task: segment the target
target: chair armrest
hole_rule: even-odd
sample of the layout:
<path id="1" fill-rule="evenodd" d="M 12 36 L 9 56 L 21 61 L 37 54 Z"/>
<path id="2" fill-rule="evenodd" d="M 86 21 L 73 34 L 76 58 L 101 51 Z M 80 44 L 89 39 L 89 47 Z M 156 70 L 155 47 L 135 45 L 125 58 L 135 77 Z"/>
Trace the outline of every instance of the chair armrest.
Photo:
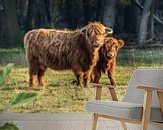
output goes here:
<path id="1" fill-rule="evenodd" d="M 118 101 L 118 100 L 115 90 L 116 86 L 113 86 L 108 84 L 104 84 L 90 83 L 91 86 L 95 87 L 95 100 L 101 100 L 101 97 L 102 87 L 107 87 L 108 88 L 111 95 L 113 101 Z"/>
<path id="2" fill-rule="evenodd" d="M 113 89 L 113 91 L 115 87 L 111 85 L 104 84 L 90 83 L 91 86 L 95 87 L 95 100 L 101 100 L 102 87 L 108 87 L 109 89 Z"/>
<path id="3" fill-rule="evenodd" d="M 140 89 L 142 89 L 148 91 L 156 91 L 163 92 L 163 88 L 156 87 L 150 86 L 139 86 L 135 88 Z"/>
<path id="4" fill-rule="evenodd" d="M 100 84 L 94 83 L 90 83 L 91 86 L 96 87 L 104 87 L 111 88 L 112 89 L 117 87 L 115 86 L 114 86 L 107 84 Z"/>

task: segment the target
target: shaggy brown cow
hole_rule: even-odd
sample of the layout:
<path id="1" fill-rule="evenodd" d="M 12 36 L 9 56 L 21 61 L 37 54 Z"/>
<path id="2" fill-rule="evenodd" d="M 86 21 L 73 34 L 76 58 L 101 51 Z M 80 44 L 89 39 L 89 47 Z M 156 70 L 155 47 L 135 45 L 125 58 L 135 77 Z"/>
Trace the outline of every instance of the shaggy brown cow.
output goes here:
<path id="1" fill-rule="evenodd" d="M 111 85 L 115 86 L 116 84 L 114 76 L 115 72 L 116 62 L 116 58 L 118 50 L 123 47 L 124 43 L 124 41 L 122 40 L 118 40 L 114 38 L 110 37 L 109 39 L 109 37 L 104 40 L 104 44 L 103 45 L 99 51 L 99 61 L 98 61 L 96 66 L 95 66 L 91 75 L 91 79 L 92 79 L 94 83 L 99 83 L 100 78 L 102 73 L 107 73 L 110 80 Z"/>
<path id="2" fill-rule="evenodd" d="M 29 64 L 29 85 L 33 87 L 37 86 L 36 85 L 36 80 L 38 77 L 38 82 L 41 87 L 42 85 L 44 90 L 45 86 L 43 79 L 43 76 L 46 69 L 49 68 L 56 70 L 72 69 L 77 79 L 78 83 L 82 88 L 82 84 L 84 78 L 85 80 L 85 85 L 88 86 L 90 78 L 90 73 L 94 66 L 96 65 L 98 56 L 98 51 L 101 45 L 103 45 L 104 40 L 104 36 L 108 33 L 112 33 L 112 29 L 104 27 L 102 24 L 95 22 L 96 23 L 91 23 L 79 30 L 72 31 L 68 31 L 51 29 L 37 29 L 30 31 L 25 35 L 24 40 L 24 45 L 26 50 L 26 54 Z"/>

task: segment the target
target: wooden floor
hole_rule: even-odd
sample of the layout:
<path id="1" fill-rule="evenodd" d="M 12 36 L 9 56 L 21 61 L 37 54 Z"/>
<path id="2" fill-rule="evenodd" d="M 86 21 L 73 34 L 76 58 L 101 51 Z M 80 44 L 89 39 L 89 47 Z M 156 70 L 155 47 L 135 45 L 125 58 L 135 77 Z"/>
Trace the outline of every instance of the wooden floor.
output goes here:
<path id="1" fill-rule="evenodd" d="M 59 114 L 50 113 L 46 114 L 42 113 L 43 114 L 37 113 L 30 113 L 24 114 L 18 113 L 20 114 L 13 113 L 7 114 L 7 113 L 5 114 L 1 114 L 0 117 L 0 121 L 1 123 L 8 122 L 12 122 L 17 125 L 20 130 L 91 130 L 91 121 L 92 117 L 91 114 L 81 114 L 71 113 L 67 114 L 61 113 L 63 114 L 57 113 Z M 99 118 L 98 126 L 97 130 L 123 130 L 120 123 L 115 121 Z M 129 130 L 133 130 L 133 128 L 129 128 Z M 136 127 L 138 127 L 137 125 Z M 138 129 L 140 129 L 139 127 Z"/>

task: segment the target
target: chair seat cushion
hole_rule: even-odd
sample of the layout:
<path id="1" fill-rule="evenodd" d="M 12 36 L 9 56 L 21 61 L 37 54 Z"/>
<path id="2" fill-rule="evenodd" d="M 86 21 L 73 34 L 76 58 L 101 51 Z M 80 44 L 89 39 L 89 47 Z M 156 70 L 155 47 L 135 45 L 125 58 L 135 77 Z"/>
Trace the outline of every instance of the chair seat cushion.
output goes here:
<path id="1" fill-rule="evenodd" d="M 123 118 L 133 120 L 141 120 L 142 116 L 143 106 L 142 104 L 130 103 L 126 102 L 114 101 L 96 100 L 92 100 L 94 101 L 87 101 L 86 106 L 87 111 L 99 114 L 106 115 L 110 116 Z M 160 108 L 156 107 L 152 107 L 151 116 L 151 121 L 159 122 L 163 122 L 163 115 L 161 113 Z"/>

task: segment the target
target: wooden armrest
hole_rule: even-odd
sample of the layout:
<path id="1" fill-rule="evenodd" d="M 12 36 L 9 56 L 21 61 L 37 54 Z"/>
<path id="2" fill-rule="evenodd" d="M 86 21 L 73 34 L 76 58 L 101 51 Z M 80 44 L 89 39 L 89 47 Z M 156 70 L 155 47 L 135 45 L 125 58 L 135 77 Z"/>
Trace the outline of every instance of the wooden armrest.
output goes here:
<path id="1" fill-rule="evenodd" d="M 140 86 L 136 87 L 138 89 L 142 89 L 148 91 L 156 91 L 163 92 L 163 88 L 156 87 L 146 86 Z"/>
<path id="2" fill-rule="evenodd" d="M 108 88 L 111 95 L 113 101 L 118 101 L 118 99 L 114 88 L 117 86 L 113 86 L 108 84 L 99 84 L 95 83 L 91 83 L 89 84 L 96 88 L 95 91 L 95 100 L 101 100 L 101 95 L 102 87 L 107 87 Z"/>
<path id="3" fill-rule="evenodd" d="M 91 86 L 96 87 L 107 87 L 112 89 L 116 87 L 117 86 L 113 86 L 108 84 L 100 84 L 94 83 L 90 83 Z"/>

